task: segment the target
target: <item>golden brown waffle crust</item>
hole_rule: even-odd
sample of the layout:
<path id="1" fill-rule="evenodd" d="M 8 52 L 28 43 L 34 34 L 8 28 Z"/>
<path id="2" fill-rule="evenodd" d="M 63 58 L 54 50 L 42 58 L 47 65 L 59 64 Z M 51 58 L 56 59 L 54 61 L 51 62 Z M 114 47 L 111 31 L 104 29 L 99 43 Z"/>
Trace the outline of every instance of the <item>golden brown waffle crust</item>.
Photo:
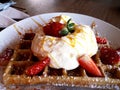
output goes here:
<path id="1" fill-rule="evenodd" d="M 104 78 L 98 78 L 78 77 L 68 76 L 70 77 L 66 76 L 47 76 L 49 77 L 42 76 L 38 76 L 30 77 L 23 75 L 19 76 L 15 75 L 11 76 L 7 75 L 8 76 L 3 75 L 5 76 L 3 77 L 4 81 L 5 85 L 10 85 L 8 84 L 12 85 L 10 84 L 15 85 L 25 85 L 30 84 L 28 85 L 37 84 L 48 84 L 60 86 L 88 86 L 88 87 L 92 85 L 94 85 L 104 87 L 107 85 L 111 85 L 114 86 L 112 85 L 116 86 L 114 85 L 120 86 L 120 80 L 118 80 L 106 78 L 102 79 Z M 8 79 L 4 79 L 5 78 L 6 78 Z"/>
<path id="2" fill-rule="evenodd" d="M 27 64 L 32 63 L 32 64 L 36 62 L 30 61 L 31 57 L 32 59 L 32 53 L 30 49 L 30 48 L 25 49 L 22 47 L 23 49 L 20 48 L 19 45 L 18 45 L 15 50 L 14 53 L 13 57 L 12 57 L 7 66 L 3 75 L 3 81 L 5 85 L 27 85 L 44 84 L 60 86 L 67 86 L 84 87 L 89 87 L 93 86 L 98 87 L 112 87 L 116 86 L 120 87 L 120 79 L 112 78 L 106 75 L 105 70 L 109 67 L 106 65 L 102 64 L 100 60 L 97 61 L 99 62 L 95 64 L 102 69 L 100 70 L 103 71 L 104 77 L 93 77 L 86 75 L 86 71 L 85 73 L 82 74 L 84 75 L 78 76 L 73 76 L 75 75 L 71 76 L 67 75 L 66 72 L 65 73 L 63 69 L 64 74 L 63 72 L 63 74 L 59 76 L 60 75 L 48 75 L 47 73 L 48 67 L 45 68 L 42 74 L 43 75 L 29 76 L 24 73 L 20 75 L 15 74 L 11 74 L 11 72 L 13 69 L 13 64 L 15 64 L 17 66 L 16 64 L 22 64 L 26 65 Z M 19 58 L 16 56 L 18 55 L 16 54 L 21 52 L 23 54 L 27 52 L 29 53 L 29 58 L 28 58 L 29 60 L 21 61 L 23 60 L 18 61 L 20 60 L 17 61 L 15 58 L 15 57 Z M 21 42 L 25 42 L 29 43 L 32 41 L 30 40 L 24 40 Z M 102 70 L 103 67 L 104 70 Z M 84 69 L 83 72 L 85 71 Z"/>
<path id="3" fill-rule="evenodd" d="M 66 75 L 60 76 L 46 76 L 46 74 L 45 74 L 41 76 L 28 76 L 24 74 L 22 75 L 10 75 L 9 72 L 11 69 L 11 64 L 14 62 L 10 62 L 7 67 L 3 76 L 3 80 L 5 85 L 26 85 L 41 84 L 47 84 L 61 86 L 85 86 L 90 87 L 88 86 L 94 85 L 103 87 L 107 85 L 118 86 L 120 86 L 120 81 L 119 79 L 115 79 L 104 77 L 106 78 L 98 77 L 90 77 L 84 76 L 86 77 L 82 77 L 64 76 Z"/>

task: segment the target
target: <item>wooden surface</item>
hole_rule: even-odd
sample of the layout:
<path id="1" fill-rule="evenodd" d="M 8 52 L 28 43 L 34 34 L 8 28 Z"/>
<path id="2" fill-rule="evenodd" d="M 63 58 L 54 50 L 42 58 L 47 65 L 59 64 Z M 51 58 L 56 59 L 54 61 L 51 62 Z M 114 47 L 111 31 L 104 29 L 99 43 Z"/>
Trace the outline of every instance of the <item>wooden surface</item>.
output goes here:
<path id="1" fill-rule="evenodd" d="M 13 0 L 17 2 L 17 4 L 15 6 L 19 8 L 20 10 L 22 6 L 22 10 L 25 9 L 27 10 L 25 10 L 29 15 L 33 16 L 39 14 L 45 13 L 58 12 L 69 12 L 83 14 L 98 18 L 107 22 L 119 28 L 120 28 L 120 0 Z"/>

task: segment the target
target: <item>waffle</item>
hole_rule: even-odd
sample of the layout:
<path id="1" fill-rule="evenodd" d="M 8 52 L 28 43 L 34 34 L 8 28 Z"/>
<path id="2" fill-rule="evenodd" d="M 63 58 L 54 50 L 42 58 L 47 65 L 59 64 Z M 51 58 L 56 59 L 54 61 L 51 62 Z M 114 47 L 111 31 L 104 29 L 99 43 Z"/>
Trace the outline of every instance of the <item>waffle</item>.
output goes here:
<path id="1" fill-rule="evenodd" d="M 48 66 L 46 66 L 44 70 L 40 73 L 37 75 L 31 76 L 27 76 L 25 73 L 25 69 L 38 61 L 38 58 L 34 56 L 32 52 L 31 51 L 31 45 L 32 39 L 33 39 L 35 34 L 33 33 L 26 33 L 17 46 L 14 51 L 14 53 L 12 57 L 7 66 L 3 76 L 3 81 L 5 85 L 25 85 L 42 84 L 56 85 L 61 86 L 85 86 L 89 87 L 94 86 L 99 86 L 103 87 L 110 86 L 120 86 L 120 73 L 119 66 L 106 65 L 102 63 L 99 57 L 99 53 L 92 57 L 94 61 L 102 73 L 103 75 L 103 77 L 97 77 L 93 76 L 84 69 L 83 68 L 79 66 L 79 67 L 73 70 L 55 69 Z"/>

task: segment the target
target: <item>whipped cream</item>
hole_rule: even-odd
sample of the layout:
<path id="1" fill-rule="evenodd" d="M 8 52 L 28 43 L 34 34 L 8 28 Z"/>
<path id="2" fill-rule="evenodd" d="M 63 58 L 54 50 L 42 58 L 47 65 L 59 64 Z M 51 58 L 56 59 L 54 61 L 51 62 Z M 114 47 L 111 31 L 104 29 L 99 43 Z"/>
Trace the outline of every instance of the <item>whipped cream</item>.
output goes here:
<path id="1" fill-rule="evenodd" d="M 76 24 L 74 33 L 70 34 L 67 35 L 60 38 L 46 35 L 41 35 L 40 33 L 36 33 L 36 35 L 34 39 L 33 38 L 32 46 L 31 48 L 34 54 L 35 55 L 39 58 L 47 56 L 51 59 L 49 66 L 53 68 L 60 69 L 58 68 L 63 68 L 67 70 L 71 70 L 76 68 L 80 65 L 79 64 L 77 59 L 83 55 L 89 55 L 90 57 L 97 53 L 98 48 L 94 32 L 92 31 L 91 27 L 90 27 L 86 25 L 77 25 Z M 61 19 L 58 20 L 63 22 L 63 20 L 59 20 Z M 64 20 L 65 22 L 65 19 Z"/>

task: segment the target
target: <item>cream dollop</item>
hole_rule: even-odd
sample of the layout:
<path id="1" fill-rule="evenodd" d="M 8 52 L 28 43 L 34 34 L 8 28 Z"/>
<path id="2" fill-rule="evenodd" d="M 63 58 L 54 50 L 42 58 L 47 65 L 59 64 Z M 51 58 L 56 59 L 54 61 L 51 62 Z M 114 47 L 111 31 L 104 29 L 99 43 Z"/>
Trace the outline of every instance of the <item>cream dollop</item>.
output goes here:
<path id="1" fill-rule="evenodd" d="M 69 34 L 60 38 L 46 35 L 41 35 L 41 33 L 36 33 L 36 35 L 32 42 L 32 46 L 31 48 L 35 56 L 37 56 L 39 58 L 47 56 L 51 59 L 49 66 L 53 68 L 60 69 L 58 68 L 63 68 L 67 70 L 71 70 L 77 68 L 79 66 L 78 59 L 77 61 L 78 57 L 79 57 L 85 54 L 90 56 L 90 57 L 97 53 L 98 48 L 94 32 L 92 31 L 91 27 L 90 27 L 86 25 L 77 25 L 76 24 L 74 33 Z"/>

